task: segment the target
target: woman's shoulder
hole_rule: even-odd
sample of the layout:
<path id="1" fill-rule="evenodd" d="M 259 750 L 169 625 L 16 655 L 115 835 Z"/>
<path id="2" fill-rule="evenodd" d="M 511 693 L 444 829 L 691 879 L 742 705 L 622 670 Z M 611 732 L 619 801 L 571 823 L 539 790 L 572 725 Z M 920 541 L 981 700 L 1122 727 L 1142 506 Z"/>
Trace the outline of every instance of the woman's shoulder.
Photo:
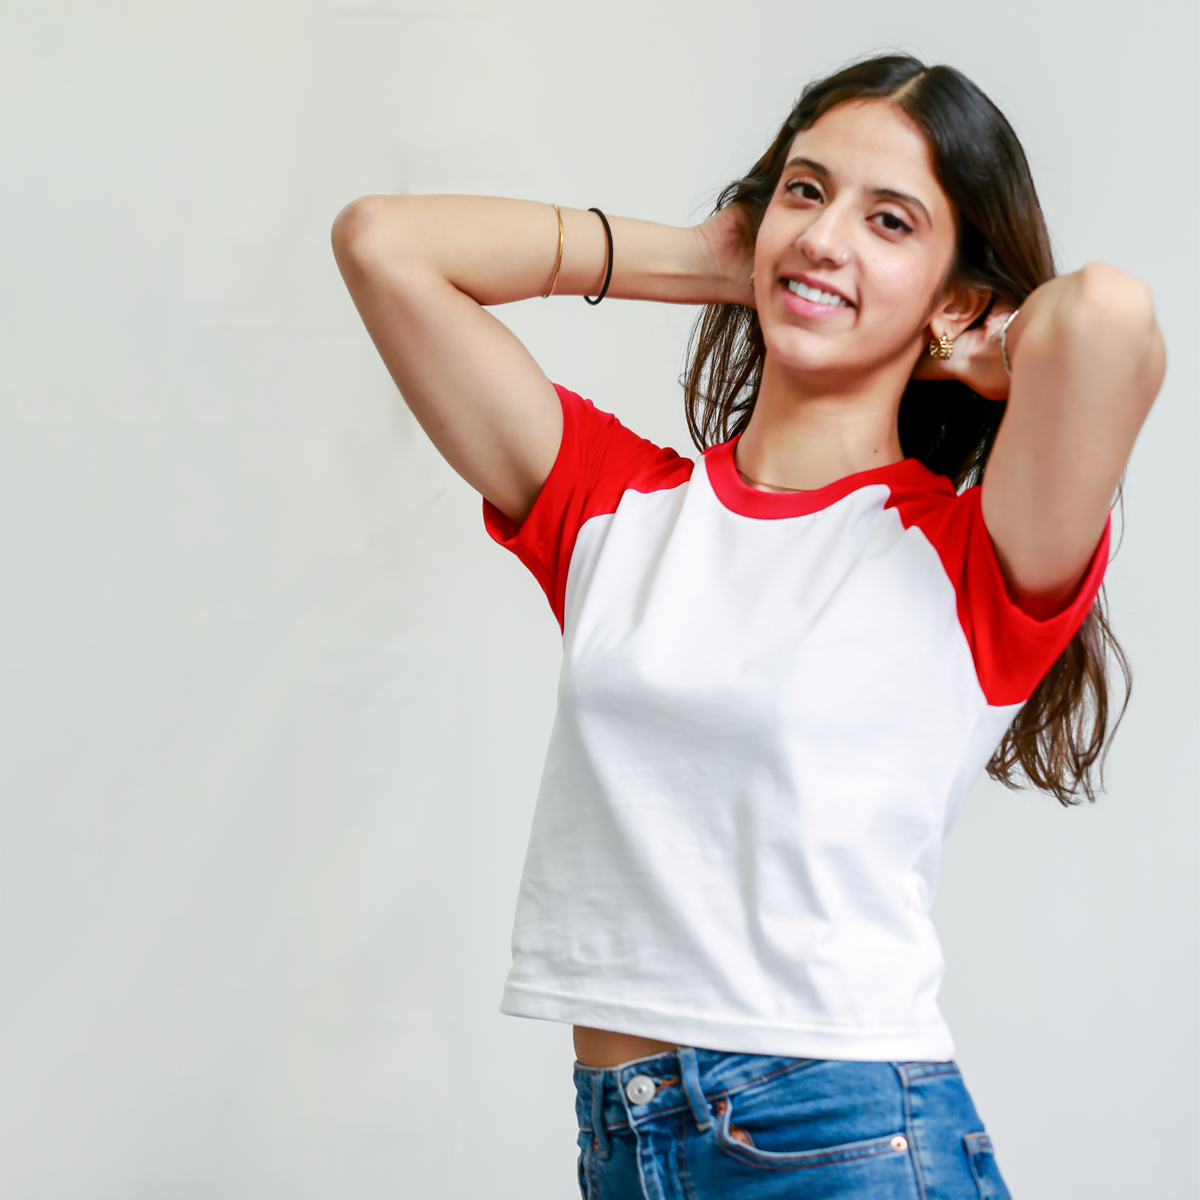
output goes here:
<path id="1" fill-rule="evenodd" d="M 668 446 L 662 446 L 634 431 L 617 417 L 575 391 L 555 383 L 563 410 L 563 431 L 556 471 L 585 479 L 589 489 L 643 490 L 674 485 L 689 478 L 695 465 L 693 460 Z"/>

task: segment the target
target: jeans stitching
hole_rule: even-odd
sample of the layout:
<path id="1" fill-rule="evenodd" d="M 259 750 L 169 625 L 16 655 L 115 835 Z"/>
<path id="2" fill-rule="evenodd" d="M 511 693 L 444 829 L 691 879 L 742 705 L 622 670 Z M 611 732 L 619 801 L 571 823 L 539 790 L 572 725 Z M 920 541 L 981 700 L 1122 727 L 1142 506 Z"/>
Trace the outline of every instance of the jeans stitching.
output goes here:
<path id="1" fill-rule="evenodd" d="M 696 1194 L 692 1186 L 690 1174 L 687 1167 L 687 1148 L 692 1138 L 697 1136 L 701 1137 L 706 1136 L 698 1131 L 694 1133 L 689 1127 L 687 1121 L 681 1119 L 679 1137 L 679 1176 L 683 1189 L 685 1200 L 697 1200 Z"/>
<path id="2" fill-rule="evenodd" d="M 693 1048 L 681 1047 L 677 1054 L 680 1067 L 680 1078 L 691 1114 L 699 1130 L 705 1133 L 712 1128 L 711 1105 L 703 1089 L 700 1079 L 698 1065 Z"/>
<path id="3" fill-rule="evenodd" d="M 593 1095 L 592 1118 L 598 1156 L 603 1159 L 608 1159 L 611 1150 L 611 1146 L 603 1116 L 605 1094 L 608 1076 L 606 1071 L 594 1085 Z"/>
<path id="4" fill-rule="evenodd" d="M 935 1070 L 924 1070 L 917 1072 L 912 1072 L 905 1069 L 905 1077 L 914 1080 L 918 1080 L 940 1078 L 948 1076 L 961 1075 L 961 1071 L 954 1064 L 947 1064 L 945 1069 Z"/>
<path id="5" fill-rule="evenodd" d="M 908 1154 L 914 1173 L 919 1200 L 929 1200 L 922 1161 L 920 1139 L 918 1138 L 912 1111 L 912 1102 L 909 1078 L 903 1070 L 897 1069 L 902 1088 L 906 1134 L 908 1139 Z"/>
<path id="6" fill-rule="evenodd" d="M 747 1146 L 730 1134 L 733 1105 L 727 1105 L 717 1117 L 715 1137 L 718 1149 L 729 1157 L 755 1167 L 773 1170 L 804 1170 L 896 1154 L 892 1135 L 846 1143 L 836 1147 L 792 1152 L 774 1152 Z"/>
<path id="7" fill-rule="evenodd" d="M 786 1156 L 787 1161 L 772 1161 L 751 1154 L 750 1149 L 734 1139 L 718 1144 L 722 1152 L 737 1160 L 761 1169 L 799 1171 L 843 1164 L 896 1154 L 889 1137 L 859 1146 L 852 1150 L 833 1149 L 817 1151 L 797 1152 L 796 1157 Z M 811 1156 L 801 1160 L 800 1154 Z"/>
<path id="8" fill-rule="evenodd" d="M 732 1087 L 711 1092 L 703 1091 L 705 1099 L 711 1101 L 735 1095 L 753 1086 L 811 1065 L 816 1060 L 800 1059 L 784 1067 L 777 1068 Z M 636 1118 L 636 1124 L 669 1116 L 691 1110 L 685 1101 L 670 1107 L 662 1108 Z M 605 1122 L 604 1127 L 606 1131 L 633 1127 L 634 1121 L 619 1121 L 615 1124 Z"/>
<path id="9" fill-rule="evenodd" d="M 790 1073 L 811 1065 L 816 1060 L 808 1059 L 800 1059 L 784 1067 L 778 1068 L 731 1087 L 704 1093 L 707 1099 L 714 1100 L 735 1095 L 751 1087 Z"/>
<path id="10" fill-rule="evenodd" d="M 994 1162 L 994 1151 L 990 1137 L 985 1131 L 963 1135 L 963 1144 L 967 1155 L 969 1168 L 980 1200 L 996 1200 L 999 1194 L 993 1185 L 992 1180 L 986 1178 L 982 1173 L 980 1159 L 985 1155 L 992 1157 Z"/>
<path id="11" fill-rule="evenodd" d="M 663 1118 L 674 1116 L 680 1113 L 691 1112 L 687 1104 L 678 1104 L 669 1108 L 659 1109 L 639 1117 L 624 1121 L 619 1121 L 615 1124 L 605 1122 L 605 1131 L 613 1131 L 630 1128 Z"/>

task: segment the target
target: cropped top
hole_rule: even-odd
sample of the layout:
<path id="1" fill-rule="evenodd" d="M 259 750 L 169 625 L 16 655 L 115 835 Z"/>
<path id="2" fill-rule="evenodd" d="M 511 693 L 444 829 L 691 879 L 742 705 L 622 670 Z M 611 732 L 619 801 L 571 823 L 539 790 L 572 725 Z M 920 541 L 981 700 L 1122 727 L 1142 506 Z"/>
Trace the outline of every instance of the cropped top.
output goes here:
<path id="1" fill-rule="evenodd" d="M 811 492 L 775 493 L 744 485 L 734 465 L 734 438 L 694 461 L 645 441 L 577 395 L 558 387 L 564 415 L 561 449 L 530 514 L 519 526 L 484 500 L 485 528 L 534 573 L 563 629 L 563 655 L 557 707 L 522 875 L 502 1011 L 731 1052 L 858 1060 L 945 1060 L 954 1047 L 936 1000 L 944 964 L 931 916 L 942 842 L 965 793 L 990 758 L 1015 714 L 1081 625 L 1100 587 L 1108 557 L 1108 526 L 1077 594 L 1056 616 L 1034 620 L 1009 597 L 981 511 L 979 487 L 962 492 L 913 458 L 854 474 Z"/>

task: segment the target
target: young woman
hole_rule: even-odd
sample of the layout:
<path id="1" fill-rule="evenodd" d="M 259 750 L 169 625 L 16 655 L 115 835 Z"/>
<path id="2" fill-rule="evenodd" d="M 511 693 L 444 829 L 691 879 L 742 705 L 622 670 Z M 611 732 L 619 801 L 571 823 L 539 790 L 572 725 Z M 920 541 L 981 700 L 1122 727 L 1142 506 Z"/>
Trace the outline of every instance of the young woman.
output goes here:
<path id="1" fill-rule="evenodd" d="M 1058 278 L 1026 159 L 1004 116 L 959 72 L 894 55 L 861 62 L 807 88 L 769 150 L 699 227 L 680 229 L 536 203 L 468 197 L 365 197 L 346 207 L 333 226 L 335 256 L 366 326 L 411 410 L 449 463 L 482 494 L 486 528 L 538 577 L 564 630 L 559 703 L 521 887 L 504 1011 L 574 1024 L 583 1195 L 608 1198 L 912 1197 L 924 1200 L 1007 1196 L 935 1001 L 943 965 L 930 915 L 942 837 L 977 772 L 1031 781 L 1066 802 L 1091 793 L 1107 734 L 1106 649 L 1124 666 L 1097 599 L 1108 556 L 1109 512 L 1135 437 L 1163 378 L 1164 351 L 1146 286 L 1102 262 Z M 572 391 L 553 384 L 487 307 L 543 294 L 596 295 L 706 305 L 694 334 L 685 391 L 689 424 L 702 455 L 696 462 L 646 442 Z"/>

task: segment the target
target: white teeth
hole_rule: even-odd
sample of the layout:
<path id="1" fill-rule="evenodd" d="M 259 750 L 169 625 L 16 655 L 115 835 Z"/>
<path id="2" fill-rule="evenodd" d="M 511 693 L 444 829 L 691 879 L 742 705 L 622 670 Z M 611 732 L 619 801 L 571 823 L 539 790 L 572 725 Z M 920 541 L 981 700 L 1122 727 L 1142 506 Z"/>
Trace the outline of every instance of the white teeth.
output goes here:
<path id="1" fill-rule="evenodd" d="M 849 306 L 848 302 L 840 296 L 835 294 L 818 290 L 796 280 L 788 279 L 786 283 L 789 289 L 798 295 L 811 301 L 829 306 Z"/>

